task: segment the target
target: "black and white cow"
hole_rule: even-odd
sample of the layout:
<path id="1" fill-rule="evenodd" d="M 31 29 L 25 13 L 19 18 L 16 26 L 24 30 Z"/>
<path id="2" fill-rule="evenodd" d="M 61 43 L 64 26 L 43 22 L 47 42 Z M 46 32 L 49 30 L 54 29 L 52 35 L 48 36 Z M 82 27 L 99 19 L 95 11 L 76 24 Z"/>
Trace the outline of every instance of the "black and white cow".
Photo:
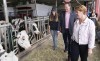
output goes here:
<path id="1" fill-rule="evenodd" d="M 24 21 L 20 23 L 19 28 L 19 33 L 18 31 L 16 42 L 17 40 L 20 51 L 22 50 L 22 51 L 27 49 L 31 47 L 30 40 L 29 42 L 29 37 L 25 29 L 25 22 Z"/>
<path id="2" fill-rule="evenodd" d="M 29 37 L 25 30 L 22 30 L 22 31 L 18 33 L 17 37 L 17 41 L 20 46 L 25 49 L 27 49 L 31 47 L 30 40 L 29 42 Z"/>
<path id="3" fill-rule="evenodd" d="M 0 45 L 0 61 L 18 61 L 18 57 L 15 55 L 14 51 L 12 51 L 9 53 L 6 52 L 3 48 L 1 44 Z"/>
<path id="4" fill-rule="evenodd" d="M 31 42 L 29 39 L 29 37 L 26 31 L 25 26 L 25 21 L 21 19 L 16 19 L 11 22 L 14 24 L 14 25 L 17 30 L 18 28 L 18 32 L 16 40 L 18 43 L 19 50 L 22 51 L 29 48 L 30 47 L 31 47 L 30 41 Z M 39 29 L 38 31 L 37 25 L 38 24 L 34 23 L 32 24 L 32 28 L 35 34 L 39 34 Z M 27 25 L 28 25 L 28 24 L 27 23 Z M 33 33 L 32 32 L 32 34 L 33 34 Z"/>

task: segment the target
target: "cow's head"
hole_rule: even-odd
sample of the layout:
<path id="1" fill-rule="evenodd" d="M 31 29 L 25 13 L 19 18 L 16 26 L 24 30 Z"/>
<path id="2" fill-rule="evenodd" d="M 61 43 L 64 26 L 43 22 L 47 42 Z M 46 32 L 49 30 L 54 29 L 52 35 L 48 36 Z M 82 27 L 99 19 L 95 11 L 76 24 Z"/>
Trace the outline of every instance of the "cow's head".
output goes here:
<path id="1" fill-rule="evenodd" d="M 39 31 L 36 23 L 33 23 L 32 25 L 34 32 L 34 33 L 39 34 Z"/>
<path id="2" fill-rule="evenodd" d="M 23 31 L 19 32 L 17 36 L 18 39 L 16 40 L 21 47 L 25 49 L 29 49 L 27 48 L 31 47 L 31 44 L 30 44 L 28 35 L 24 29 Z"/>
<path id="3" fill-rule="evenodd" d="M 21 22 L 19 26 L 19 32 L 23 30 L 25 30 L 25 22 Z"/>

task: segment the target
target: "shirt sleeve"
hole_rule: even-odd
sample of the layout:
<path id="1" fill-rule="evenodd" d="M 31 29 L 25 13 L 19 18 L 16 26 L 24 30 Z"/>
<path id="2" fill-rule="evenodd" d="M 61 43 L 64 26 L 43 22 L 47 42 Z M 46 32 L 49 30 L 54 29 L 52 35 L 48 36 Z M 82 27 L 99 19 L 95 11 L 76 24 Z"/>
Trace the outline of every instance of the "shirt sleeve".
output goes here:
<path id="1" fill-rule="evenodd" d="M 95 46 L 94 47 L 95 43 L 95 26 L 93 22 L 91 22 L 89 28 L 89 39 L 88 48 L 89 48 L 93 49 Z"/>
<path id="2" fill-rule="evenodd" d="M 62 32 L 62 28 L 61 30 L 62 26 L 62 18 L 63 12 L 59 13 L 59 18 L 58 16 L 59 22 L 59 31 Z"/>

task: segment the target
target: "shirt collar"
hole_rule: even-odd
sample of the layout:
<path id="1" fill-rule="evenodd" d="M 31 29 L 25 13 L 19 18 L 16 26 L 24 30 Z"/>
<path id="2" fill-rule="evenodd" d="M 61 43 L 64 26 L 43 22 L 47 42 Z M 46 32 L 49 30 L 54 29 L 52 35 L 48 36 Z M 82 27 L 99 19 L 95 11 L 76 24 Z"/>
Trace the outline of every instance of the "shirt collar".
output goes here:
<path id="1" fill-rule="evenodd" d="M 87 23 L 88 19 L 88 16 L 83 22 L 83 23 Z"/>
<path id="2" fill-rule="evenodd" d="M 70 14 L 70 12 L 65 12 L 68 14 Z"/>
<path id="3" fill-rule="evenodd" d="M 88 16 L 83 22 L 81 25 L 87 25 L 88 20 Z M 79 24 L 79 20 L 77 20 L 77 24 Z"/>

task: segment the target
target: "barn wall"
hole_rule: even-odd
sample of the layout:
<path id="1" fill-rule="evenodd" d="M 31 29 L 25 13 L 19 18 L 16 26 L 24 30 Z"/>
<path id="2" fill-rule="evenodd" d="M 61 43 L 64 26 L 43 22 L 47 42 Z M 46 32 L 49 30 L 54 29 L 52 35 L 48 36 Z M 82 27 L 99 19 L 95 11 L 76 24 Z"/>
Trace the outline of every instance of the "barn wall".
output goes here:
<path id="1" fill-rule="evenodd" d="M 37 16 L 48 16 L 50 14 L 52 7 L 53 6 L 50 6 L 42 4 L 36 4 Z"/>

